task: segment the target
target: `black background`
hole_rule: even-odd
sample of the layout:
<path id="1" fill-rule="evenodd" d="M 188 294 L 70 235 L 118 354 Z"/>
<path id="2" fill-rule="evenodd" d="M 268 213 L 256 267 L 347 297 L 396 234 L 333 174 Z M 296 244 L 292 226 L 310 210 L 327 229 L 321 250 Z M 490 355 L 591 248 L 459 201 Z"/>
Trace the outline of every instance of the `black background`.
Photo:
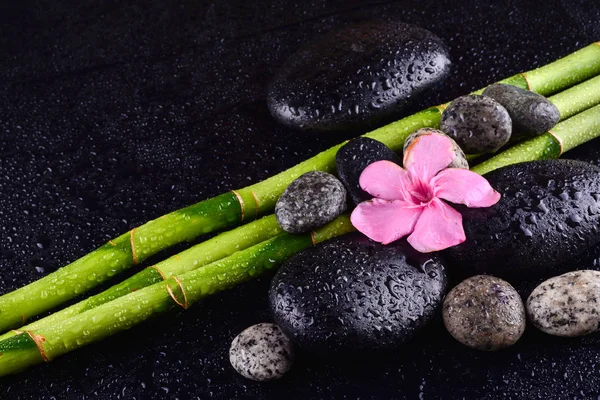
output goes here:
<path id="1" fill-rule="evenodd" d="M 0 11 L 0 292 L 9 292 L 81 256 L 119 234 L 170 211 L 223 192 L 257 182 L 339 142 L 339 137 L 295 132 L 274 123 L 265 106 L 265 88 L 275 71 L 297 48 L 337 26 L 364 19 L 396 19 L 429 28 L 447 42 L 454 63 L 449 81 L 422 104 L 437 104 L 510 75 L 542 65 L 600 39 L 600 4 L 596 1 L 484 1 L 430 0 L 408 1 L 211 1 L 79 1 L 53 2 L 33 1 L 3 2 Z M 597 398 L 599 393 L 600 340 L 597 336 L 568 340 L 545 337 L 530 327 L 521 341 L 511 349 L 493 354 L 473 352 L 453 341 L 439 323 L 397 353 L 355 362 L 314 359 L 302 353 L 294 370 L 282 381 L 265 384 L 249 382 L 232 371 L 227 355 L 230 340 L 246 326 L 269 320 L 265 299 L 270 276 L 265 276 L 181 313 L 166 316 L 0 382 L 0 399 L 92 399 L 319 398 Z"/>

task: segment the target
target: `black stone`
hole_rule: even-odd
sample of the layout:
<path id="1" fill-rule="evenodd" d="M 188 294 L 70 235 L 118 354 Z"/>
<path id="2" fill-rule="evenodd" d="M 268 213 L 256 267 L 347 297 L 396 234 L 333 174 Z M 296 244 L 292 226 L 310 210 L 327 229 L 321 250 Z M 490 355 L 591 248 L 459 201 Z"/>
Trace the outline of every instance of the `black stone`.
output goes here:
<path id="1" fill-rule="evenodd" d="M 542 134 L 546 132 L 556 125 L 560 119 L 560 114 L 558 109 L 542 95 L 510 85 L 500 84 L 493 84 L 485 89 L 482 94 L 492 98 L 502 105 L 508 112 L 511 118 L 513 125 L 513 130 L 511 139 L 518 140 Z"/>
<path id="2" fill-rule="evenodd" d="M 452 161 L 448 166 L 448 168 L 452 168 L 469 169 L 468 162 L 465 155 L 463 151 L 457 143 L 450 137 L 442 131 L 434 129 L 427 128 L 423 128 L 409 135 L 406 139 L 403 146 L 403 151 L 405 151 L 412 143 L 415 139 L 421 136 L 429 134 L 435 134 L 443 136 L 449 138 L 453 144 L 453 148 L 455 155 L 454 159 Z"/>
<path id="3" fill-rule="evenodd" d="M 439 84 L 449 75 L 450 62 L 448 52 L 441 39 L 425 29 L 395 21 L 370 21 L 348 26 L 330 33 L 293 54 L 270 83 L 267 100 L 271 114 L 282 124 L 299 129 L 325 131 L 364 130 L 383 118 L 402 113 L 408 103 L 413 102 L 423 93 Z"/>
<path id="4" fill-rule="evenodd" d="M 354 205 L 372 198 L 373 196 L 362 190 L 359 184 L 359 179 L 362 172 L 367 166 L 377 161 L 386 160 L 402 165 L 401 159 L 390 149 L 382 143 L 376 140 L 364 137 L 360 137 L 350 141 L 339 149 L 336 155 L 336 163 L 337 173 L 340 180 L 344 185 Z"/>
<path id="5" fill-rule="evenodd" d="M 499 203 L 489 208 L 473 209 L 457 206 L 462 215 L 466 241 L 445 251 L 445 255 L 456 271 L 467 276 L 484 273 L 506 278 L 516 278 L 524 280 L 554 276 L 572 269 L 567 261 L 600 241 L 600 231 L 598 227 L 600 220 L 600 168 L 583 162 L 568 160 L 549 160 L 517 164 L 494 171 L 486 175 L 489 183 L 503 195 Z"/>
<path id="6" fill-rule="evenodd" d="M 277 221 L 284 231 L 292 233 L 301 233 L 308 232 L 331 221 L 343 213 L 346 209 L 346 191 L 342 183 L 332 175 L 321 171 L 313 171 L 304 174 L 292 182 L 286 189 L 275 205 L 275 214 Z"/>
<path id="7" fill-rule="evenodd" d="M 412 337 L 428 323 L 440 309 L 447 287 L 446 269 L 440 258 L 434 255 L 418 253 L 403 240 L 385 246 L 369 240 L 358 232 L 313 247 L 288 260 L 273 278 L 269 294 L 270 306 L 274 320 L 289 337 L 303 348 L 319 352 L 366 351 L 396 348 Z"/>
<path id="8" fill-rule="evenodd" d="M 504 107 L 491 98 L 477 95 L 466 95 L 458 98 L 451 102 L 443 112 L 440 125 L 441 130 L 455 140 L 465 153 L 472 154 L 495 152 L 508 142 L 511 137 L 512 127 L 510 116 Z"/>

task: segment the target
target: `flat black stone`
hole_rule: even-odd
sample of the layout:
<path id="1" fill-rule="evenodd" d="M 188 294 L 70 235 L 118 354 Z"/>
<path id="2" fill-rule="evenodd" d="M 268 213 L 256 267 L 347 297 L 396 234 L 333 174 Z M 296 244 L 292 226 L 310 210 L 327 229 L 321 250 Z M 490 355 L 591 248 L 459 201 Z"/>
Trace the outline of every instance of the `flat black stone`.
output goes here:
<path id="1" fill-rule="evenodd" d="M 462 207 L 458 208 L 463 216 L 463 225 L 467 240 L 461 244 L 447 249 L 444 254 L 456 272 L 468 276 L 479 274 L 490 274 L 498 277 L 525 280 L 551 277 L 569 271 L 567 261 L 600 242 L 600 174 L 600 168 L 584 162 L 568 160 L 550 160 L 517 164 L 494 171 L 486 175 L 487 180 L 503 196 L 495 206 L 479 209 Z"/>
<path id="2" fill-rule="evenodd" d="M 370 240 L 360 233 L 354 233 L 313 247 L 291 258 L 283 264 L 273 279 L 269 295 L 270 307 L 275 321 L 287 335 L 301 347 L 317 353 L 371 351 L 397 349 L 424 328 L 441 310 L 442 299 L 447 290 L 446 268 L 440 258 L 434 255 L 418 253 L 405 241 L 398 241 L 388 245 L 383 245 Z"/>
<path id="3" fill-rule="evenodd" d="M 393 115 L 398 116 L 423 93 L 439 85 L 449 74 L 450 62 L 448 52 L 441 39 L 424 29 L 397 21 L 376 20 L 352 25 L 332 32 L 316 41 L 309 44 L 291 56 L 269 85 L 267 102 L 272 115 L 281 123 L 294 128 L 321 131 L 359 131 L 367 129 L 382 119 Z"/>

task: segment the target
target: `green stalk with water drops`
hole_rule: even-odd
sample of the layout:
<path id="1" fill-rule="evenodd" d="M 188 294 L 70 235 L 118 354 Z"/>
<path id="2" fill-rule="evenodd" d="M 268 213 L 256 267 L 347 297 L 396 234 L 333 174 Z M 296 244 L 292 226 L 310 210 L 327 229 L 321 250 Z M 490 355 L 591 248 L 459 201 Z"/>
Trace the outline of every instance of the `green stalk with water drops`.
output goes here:
<path id="1" fill-rule="evenodd" d="M 173 275 L 164 281 L 141 289 L 96 307 L 67 319 L 44 325 L 38 329 L 23 332 L 0 342 L 0 376 L 15 373 L 29 366 L 51 360 L 61 355 L 131 327 L 157 315 L 176 309 L 187 308 L 209 295 L 228 289 L 274 268 L 291 256 L 313 245 L 354 230 L 347 216 L 341 216 L 314 232 L 300 235 L 284 233 L 200 268 L 178 275 Z"/>
<path id="2" fill-rule="evenodd" d="M 266 180 L 236 191 L 232 191 L 171 213 L 147 223 L 120 236 L 72 263 L 37 281 L 0 297 L 0 332 L 23 324 L 26 319 L 59 305 L 88 290 L 162 250 L 179 243 L 192 240 L 202 234 L 235 226 L 272 212 L 277 200 L 289 183 L 304 173 L 314 170 L 333 172 L 335 168 L 335 156 L 340 144 Z M 544 95 L 553 94 L 580 82 L 600 74 L 600 44 L 594 43 L 550 64 L 528 72 L 510 77 L 500 82 L 532 90 Z M 439 127 L 441 107 L 433 107 L 370 132 L 365 136 L 381 141 L 396 152 L 401 151 L 404 139 L 411 133 L 421 128 Z"/>
<path id="3" fill-rule="evenodd" d="M 537 137 L 522 142 L 471 168 L 471 170 L 483 175 L 499 168 L 516 163 L 557 158 L 563 153 L 577 146 L 595 138 L 600 137 L 600 105 L 597 105 L 557 124 L 550 133 L 546 133 Z"/>
<path id="4" fill-rule="evenodd" d="M 15 373 L 29 366 L 46 361 L 140 323 L 153 316 L 178 307 L 186 308 L 203 298 L 218 291 L 225 290 L 276 266 L 292 255 L 307 248 L 311 245 L 355 230 L 345 215 L 312 234 L 294 235 L 284 233 L 218 261 L 178 276 L 173 275 L 163 282 L 156 283 L 103 304 L 96 304 L 91 308 L 66 319 L 59 318 L 48 321 L 0 342 L 0 375 Z M 573 107 L 568 109 L 562 105 L 577 102 L 581 108 L 587 108 L 600 102 L 597 88 L 600 83 L 600 78 L 595 78 L 562 93 L 560 98 L 551 98 L 559 108 L 562 117 L 571 116 L 555 127 L 552 132 L 522 143 L 473 168 L 476 172 L 484 173 L 486 163 L 495 169 L 520 161 L 557 157 L 560 153 L 600 135 L 600 106 L 594 106 L 578 114 L 570 116 L 575 112 Z M 528 160 L 521 160 L 514 156 L 525 156 Z"/>
<path id="5" fill-rule="evenodd" d="M 160 282 L 174 275 L 178 275 L 201 267 L 271 238 L 283 232 L 274 215 L 270 215 L 227 232 L 222 233 L 217 236 L 192 247 L 157 264 L 146 268 L 120 283 L 96 295 L 83 300 L 69 307 L 22 327 L 17 331 L 10 331 L 0 336 L 0 340 L 8 339 L 21 331 L 38 329 L 44 326 L 58 323 L 71 317 L 153 284 Z"/>

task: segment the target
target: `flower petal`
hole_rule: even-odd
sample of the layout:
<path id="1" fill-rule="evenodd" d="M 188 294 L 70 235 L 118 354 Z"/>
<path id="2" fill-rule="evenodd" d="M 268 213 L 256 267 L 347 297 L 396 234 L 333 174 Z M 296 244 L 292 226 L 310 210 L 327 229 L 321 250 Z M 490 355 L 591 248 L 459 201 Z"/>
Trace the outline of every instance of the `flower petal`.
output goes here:
<path id="1" fill-rule="evenodd" d="M 417 178 L 424 183 L 428 183 L 438 172 L 447 167 L 453 160 L 455 156 L 453 149 L 453 142 L 448 138 L 434 133 L 422 135 L 416 138 L 405 150 L 403 163 L 405 168 L 410 172 L 413 178 Z"/>
<path id="2" fill-rule="evenodd" d="M 413 231 L 415 224 L 422 212 L 422 208 L 400 200 L 389 201 L 378 199 L 374 199 L 360 203 L 351 214 L 351 222 L 359 231 L 371 239 L 384 244 L 388 244 L 409 234 Z"/>
<path id="3" fill-rule="evenodd" d="M 446 169 L 433 178 L 431 183 L 434 188 L 434 195 L 438 197 L 454 203 L 464 204 L 469 207 L 489 207 L 497 203 L 501 197 L 500 193 L 494 190 L 485 178 L 474 172 L 463 169 Z"/>
<path id="4" fill-rule="evenodd" d="M 423 211 L 416 224 L 413 232 L 407 239 L 414 249 L 420 252 L 425 253 L 442 250 L 461 243 L 465 241 L 465 235 L 462 223 L 462 215 L 444 202 L 438 199 L 433 199 Z"/>
<path id="5" fill-rule="evenodd" d="M 359 179 L 359 183 L 362 189 L 375 197 L 386 200 L 399 200 L 410 201 L 413 197 L 409 194 L 412 187 L 411 180 L 408 171 L 393 162 L 383 160 L 372 163 L 363 170 Z"/>

